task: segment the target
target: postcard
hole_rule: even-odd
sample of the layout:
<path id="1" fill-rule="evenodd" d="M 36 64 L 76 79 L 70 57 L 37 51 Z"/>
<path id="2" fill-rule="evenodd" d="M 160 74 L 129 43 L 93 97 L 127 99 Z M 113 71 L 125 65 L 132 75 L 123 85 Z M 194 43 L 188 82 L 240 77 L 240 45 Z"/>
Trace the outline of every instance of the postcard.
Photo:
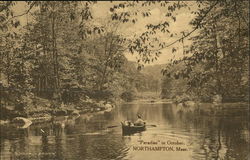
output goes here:
<path id="1" fill-rule="evenodd" d="M 124 160 L 245 160 L 250 159 L 249 116 L 249 1 L 230 0 L 224 1 L 217 0 L 211 1 L 174 1 L 0 1 L 0 153 L 0 160 Z"/>

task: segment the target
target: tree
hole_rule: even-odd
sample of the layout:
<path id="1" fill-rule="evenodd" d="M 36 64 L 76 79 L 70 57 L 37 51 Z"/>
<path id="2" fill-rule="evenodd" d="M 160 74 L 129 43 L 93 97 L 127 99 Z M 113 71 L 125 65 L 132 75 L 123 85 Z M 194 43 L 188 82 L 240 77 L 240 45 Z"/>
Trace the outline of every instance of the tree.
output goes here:
<path id="1" fill-rule="evenodd" d="M 138 36 L 133 39 L 128 47 L 130 52 L 139 54 L 140 58 L 137 62 L 149 63 L 156 60 L 162 49 L 172 46 L 177 43 L 183 43 L 183 40 L 191 36 L 193 43 L 189 50 L 185 51 L 183 60 L 171 60 L 173 65 L 184 62 L 187 65 L 177 72 L 173 73 L 175 76 L 187 79 L 189 87 L 186 87 L 198 97 L 207 92 L 209 97 L 217 94 L 221 95 L 224 99 L 229 99 L 230 96 L 237 95 L 248 95 L 247 90 L 249 82 L 245 78 L 248 71 L 248 61 L 249 55 L 248 26 L 249 20 L 246 18 L 248 13 L 248 5 L 246 1 L 197 1 L 198 10 L 193 13 L 197 15 L 190 24 L 194 26 L 190 32 L 182 33 L 182 37 L 168 44 L 161 41 L 156 37 L 155 37 L 157 33 L 166 33 L 167 37 L 171 37 L 174 35 L 168 30 L 171 20 L 167 19 L 161 23 L 155 24 L 146 24 L 147 31 Z M 143 17 L 147 17 L 151 15 L 150 6 L 159 6 L 166 9 L 166 17 L 171 17 L 173 22 L 176 20 L 175 13 L 176 10 L 188 7 L 188 3 L 182 2 L 170 2 L 162 1 L 160 2 L 122 2 L 110 8 L 113 20 L 121 21 L 125 23 L 136 23 L 138 15 L 142 15 Z M 198 31 L 198 36 L 191 35 L 196 31 Z M 172 47 L 173 54 L 177 50 Z M 140 6 L 140 11 L 135 9 Z M 126 8 L 124 12 L 120 10 Z M 169 73 L 167 70 L 163 73 Z"/>
<path id="2" fill-rule="evenodd" d="M 247 11 L 247 4 L 243 1 L 235 2 L 237 1 L 223 2 L 216 1 L 214 2 L 205 2 L 201 1 L 197 2 L 202 8 L 191 24 L 195 26 L 199 25 L 199 35 L 192 37 L 193 42 L 189 52 L 193 53 L 190 57 L 186 55 L 181 61 L 175 61 L 175 63 L 180 63 L 184 62 L 186 67 L 180 70 L 179 76 L 187 79 L 190 91 L 194 92 L 194 94 L 201 98 L 207 93 L 210 98 L 214 95 L 218 94 L 222 96 L 224 100 L 228 100 L 236 96 L 237 97 L 248 96 L 246 91 L 248 87 L 247 81 L 243 82 L 243 80 L 246 75 L 245 73 L 249 70 L 247 66 L 248 62 L 248 56 L 249 48 L 247 47 L 249 43 L 248 36 L 248 23 L 245 23 L 246 19 L 244 18 Z M 206 17 L 199 16 L 206 13 Z M 202 24 L 201 22 L 202 17 Z"/>

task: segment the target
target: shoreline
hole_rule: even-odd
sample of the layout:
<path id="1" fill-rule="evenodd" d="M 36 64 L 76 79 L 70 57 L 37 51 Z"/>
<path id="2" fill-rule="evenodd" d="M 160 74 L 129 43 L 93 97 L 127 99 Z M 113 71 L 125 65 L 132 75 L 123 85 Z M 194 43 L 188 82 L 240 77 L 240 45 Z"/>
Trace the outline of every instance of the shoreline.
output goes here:
<path id="1" fill-rule="evenodd" d="M 20 117 L 24 118 L 32 122 L 32 124 L 43 123 L 52 121 L 58 117 L 72 118 L 76 118 L 80 116 L 88 115 L 103 114 L 109 112 L 110 112 L 116 107 L 118 103 L 112 104 L 108 103 L 108 105 L 107 106 L 103 105 L 105 104 L 101 105 L 100 106 L 100 102 L 98 107 L 89 107 L 89 106 L 82 109 L 77 109 L 77 107 L 73 108 L 71 107 L 65 108 L 56 108 L 57 111 L 53 110 L 51 114 L 49 111 L 42 110 L 44 111 L 36 112 L 35 114 L 27 116 L 28 117 L 20 116 L 15 117 L 15 118 Z M 248 104 L 245 102 L 226 102 L 218 104 L 208 103 L 190 101 L 188 102 L 193 102 L 184 106 L 182 103 L 176 105 L 177 108 L 181 107 L 182 108 L 190 107 L 193 108 L 194 106 L 200 110 L 207 112 L 208 108 L 210 113 L 211 107 L 213 108 L 211 109 L 218 109 L 222 110 L 226 108 L 231 108 L 231 104 L 239 104 L 238 108 L 234 106 L 233 109 L 241 108 L 241 105 Z M 170 99 L 157 99 L 151 100 L 141 99 L 137 99 L 131 102 L 126 102 L 123 104 L 176 104 Z M 12 121 L 14 118 L 10 119 L 0 119 L 0 126 L 12 124 Z M 214 105 L 210 107 L 210 104 Z M 203 107 L 199 106 L 203 104 Z"/>
<path id="2" fill-rule="evenodd" d="M 26 126 L 26 128 L 32 124 L 34 124 L 50 122 L 57 119 L 57 117 L 63 117 L 66 119 L 70 118 L 71 119 L 75 119 L 81 116 L 88 115 L 86 116 L 91 116 L 97 114 L 102 114 L 110 112 L 118 105 L 116 104 L 109 104 L 108 102 L 108 105 L 100 106 L 93 108 L 87 108 L 83 109 L 71 108 L 66 109 L 66 111 L 61 108 L 56 112 L 49 113 L 48 111 L 44 111 L 47 113 L 42 112 L 38 112 L 37 114 L 27 116 L 27 117 L 22 116 L 18 116 L 11 119 L 11 118 L 3 120 L 4 119 L 0 119 L 0 126 L 12 125 L 12 124 L 16 125 L 16 123 L 13 123 L 13 119 L 14 120 L 17 118 L 22 118 L 32 122 L 30 125 Z M 24 127 L 26 122 L 21 122 L 19 125 L 22 123 L 24 123 Z M 19 126 L 18 128 L 24 128 Z"/>
<path id="3" fill-rule="evenodd" d="M 67 119 L 70 118 L 75 118 L 75 119 L 81 116 L 89 116 L 97 114 L 102 114 L 110 112 L 115 108 L 115 105 L 111 105 L 113 106 L 109 108 L 105 108 L 104 110 L 97 110 L 81 111 L 76 109 L 73 111 L 73 115 L 72 113 L 65 115 L 52 115 L 41 117 L 32 117 L 26 118 L 32 121 L 32 124 L 42 123 L 55 120 L 58 117 L 63 117 Z"/>

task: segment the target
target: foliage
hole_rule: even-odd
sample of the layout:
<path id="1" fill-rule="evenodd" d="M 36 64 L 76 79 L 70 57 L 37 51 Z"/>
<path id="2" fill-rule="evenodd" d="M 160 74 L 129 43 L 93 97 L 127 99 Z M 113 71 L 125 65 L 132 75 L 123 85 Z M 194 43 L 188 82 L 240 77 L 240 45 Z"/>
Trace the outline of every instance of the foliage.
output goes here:
<path id="1" fill-rule="evenodd" d="M 134 96 L 133 91 L 126 91 L 122 93 L 121 96 L 122 99 L 127 102 L 131 102 L 134 98 Z"/>
<path id="2" fill-rule="evenodd" d="M 88 1 L 84 2 L 64 1 L 57 2 L 51 1 L 26 1 L 27 9 L 25 13 L 14 15 L 14 7 L 18 2 L 5 1 L 0 3 L 0 106 L 12 105 L 20 112 L 32 110 L 35 99 L 39 98 L 48 100 L 51 104 L 55 103 L 58 108 L 61 103 L 68 105 L 77 104 L 88 97 L 97 101 L 105 100 L 111 101 L 121 97 L 127 100 L 132 100 L 134 94 L 139 91 L 157 91 L 161 88 L 163 97 L 172 98 L 177 95 L 182 96 L 185 91 L 191 97 L 208 101 L 215 95 L 221 95 L 224 101 L 235 97 L 248 97 L 249 81 L 248 76 L 249 68 L 249 58 L 248 3 L 244 1 L 196 1 L 198 9 L 191 23 L 193 30 L 169 44 L 159 39 L 157 32 L 168 37 L 174 37 L 169 29 L 170 25 L 176 22 L 176 12 L 189 6 L 187 2 L 177 1 L 173 2 L 163 1 L 148 1 L 142 2 L 136 1 L 116 2 L 110 9 L 111 16 L 98 24 L 94 23 L 92 9 L 97 2 Z M 192 44 L 189 49 L 185 51 L 182 60 L 172 60 L 165 70 L 163 84 L 159 86 L 161 78 L 158 73 L 159 69 L 148 67 L 142 68 L 141 63 L 152 63 L 159 58 L 162 49 L 169 47 L 176 43 L 181 43 L 195 31 L 199 34 L 191 36 Z M 133 35 L 129 38 L 118 32 L 120 26 L 127 23 L 135 24 L 140 17 L 150 17 L 152 7 L 160 8 L 164 14 L 166 19 L 159 23 L 149 23 L 145 26 L 147 31 Z M 128 61 L 124 54 L 128 52 L 139 55 L 137 64 Z M 19 19 L 22 15 L 32 19 L 21 25 Z M 177 49 L 172 48 L 173 55 Z"/>
<path id="3" fill-rule="evenodd" d="M 0 68 L 1 84 L 1 95 L 0 104 L 5 106 L 12 105 L 16 107 L 16 110 L 28 112 L 33 111 L 36 101 L 46 99 L 50 103 L 49 108 L 58 110 L 62 109 L 61 104 L 69 105 L 84 102 L 88 96 L 93 102 L 102 100 L 111 101 L 119 97 L 126 90 L 135 88 L 135 82 L 129 74 L 136 71 L 136 67 L 133 67 L 128 70 L 128 62 L 123 53 L 125 49 L 123 46 L 125 42 L 124 37 L 116 32 L 119 24 L 109 21 L 97 26 L 93 23 L 91 9 L 95 2 L 45 2 L 37 1 L 35 2 L 26 2 L 29 9 L 26 13 L 19 15 L 13 15 L 12 7 L 16 5 L 14 2 L 4 2 L 0 8 L 1 12 L 1 26 L 3 37 L 1 37 L 1 63 Z M 18 21 L 18 16 L 27 15 L 31 20 L 24 25 L 20 26 Z M 44 106 L 44 110 L 48 110 L 48 106 Z M 14 28 L 17 27 L 18 33 Z"/>
<path id="4" fill-rule="evenodd" d="M 249 70 L 248 66 L 249 60 L 249 50 L 248 23 L 245 23 L 245 16 L 247 13 L 247 5 L 245 1 L 231 1 L 223 2 L 225 1 L 208 2 L 198 1 L 198 3 L 201 7 L 195 19 L 191 23 L 195 26 L 199 25 L 199 32 L 197 36 L 192 37 L 193 42 L 189 50 L 192 54 L 191 56 L 185 55 L 183 59 L 179 61 L 175 61 L 173 65 L 168 68 L 175 68 L 177 64 L 182 63 L 186 66 L 181 68 L 176 72 L 170 76 L 175 76 L 186 79 L 187 85 L 187 91 L 203 100 L 207 100 L 206 96 L 211 98 L 214 95 L 221 95 L 224 101 L 237 97 L 241 99 L 245 96 L 246 97 L 250 96 L 246 91 L 249 87 L 248 85 L 249 81 L 246 81 L 246 77 Z M 169 76 L 171 72 L 170 69 L 166 69 L 165 73 Z M 205 17 L 201 17 L 204 15 L 205 13 Z"/>
<path id="5" fill-rule="evenodd" d="M 134 35 L 133 39 L 129 40 L 128 50 L 133 54 L 138 54 L 139 58 L 137 63 L 143 62 L 142 63 L 148 63 L 156 61 L 162 53 L 161 49 L 170 46 L 159 39 L 156 33 L 162 33 L 173 38 L 173 34 L 169 31 L 170 23 L 176 21 L 176 14 L 175 12 L 182 8 L 188 5 L 183 1 L 175 1 L 171 2 L 167 1 L 147 1 L 143 2 L 135 1 L 130 2 L 122 2 L 118 4 L 109 9 L 112 13 L 111 17 L 115 21 L 119 21 L 123 23 L 136 23 L 140 17 L 151 17 L 151 11 L 150 7 L 157 7 L 163 10 L 165 18 L 162 22 L 156 24 L 150 23 L 145 26 L 148 30 L 138 35 Z M 120 10 L 123 9 L 123 11 Z"/>

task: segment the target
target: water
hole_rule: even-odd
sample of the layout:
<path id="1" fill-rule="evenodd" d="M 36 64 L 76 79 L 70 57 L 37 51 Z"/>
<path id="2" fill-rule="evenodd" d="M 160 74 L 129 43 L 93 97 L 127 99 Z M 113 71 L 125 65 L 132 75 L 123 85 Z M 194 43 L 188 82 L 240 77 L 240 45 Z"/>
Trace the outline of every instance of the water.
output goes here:
<path id="1" fill-rule="evenodd" d="M 150 160 L 154 159 L 159 160 L 173 160 L 192 159 L 196 160 L 205 159 L 229 159 L 242 160 L 247 159 L 249 150 L 249 131 L 248 106 L 241 104 L 232 104 L 224 105 L 224 110 L 223 108 L 216 112 L 211 110 L 212 104 L 205 104 L 200 106 L 206 109 L 198 111 L 188 108 L 184 109 L 171 104 L 124 104 L 109 112 L 92 115 L 83 115 L 76 119 L 65 119 L 61 116 L 54 123 L 35 124 L 26 129 L 19 129 L 12 127 L 1 128 L 1 139 L 0 152 L 1 160 L 10 159 L 18 159 L 27 160 L 40 159 L 47 160 L 51 159 L 56 160 L 66 159 L 79 160 L 83 159 L 90 160 L 104 159 L 125 160 Z M 136 120 L 136 113 L 140 113 L 149 125 L 146 131 L 130 135 L 122 135 L 120 122 L 124 120 Z M 45 131 L 48 136 L 42 136 L 41 129 Z M 112 128 L 106 129 L 109 126 L 115 126 Z M 157 147 L 163 147 L 158 151 Z M 150 126 L 152 124 L 158 127 Z"/>

